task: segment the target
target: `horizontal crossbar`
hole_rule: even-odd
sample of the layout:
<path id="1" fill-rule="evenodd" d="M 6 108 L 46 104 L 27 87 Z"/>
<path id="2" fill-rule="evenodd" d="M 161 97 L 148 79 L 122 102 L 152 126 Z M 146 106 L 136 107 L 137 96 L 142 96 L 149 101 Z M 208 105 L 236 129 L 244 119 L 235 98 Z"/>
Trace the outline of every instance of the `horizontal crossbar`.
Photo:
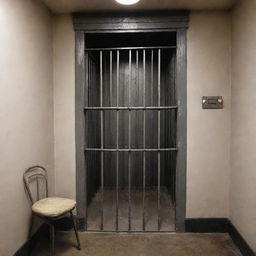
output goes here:
<path id="1" fill-rule="evenodd" d="M 139 50 L 156 49 L 176 49 L 176 46 L 151 46 L 153 47 L 149 46 L 151 47 L 123 47 L 107 48 L 86 48 L 86 51 L 102 51 L 109 50 L 107 51 L 116 50 Z"/>
<path id="2" fill-rule="evenodd" d="M 137 107 L 84 107 L 84 110 L 166 110 L 171 109 L 175 109 L 179 108 L 175 105 L 176 106 L 161 106 L 145 107 L 141 106 Z"/>
<path id="3" fill-rule="evenodd" d="M 147 149 L 143 148 L 139 149 L 140 148 L 132 149 L 120 149 L 102 148 L 85 148 L 85 151 L 94 151 L 105 152 L 103 151 L 112 152 L 152 152 L 169 151 L 178 151 L 178 149 L 176 148 L 153 148 L 150 149 L 146 148 Z"/>

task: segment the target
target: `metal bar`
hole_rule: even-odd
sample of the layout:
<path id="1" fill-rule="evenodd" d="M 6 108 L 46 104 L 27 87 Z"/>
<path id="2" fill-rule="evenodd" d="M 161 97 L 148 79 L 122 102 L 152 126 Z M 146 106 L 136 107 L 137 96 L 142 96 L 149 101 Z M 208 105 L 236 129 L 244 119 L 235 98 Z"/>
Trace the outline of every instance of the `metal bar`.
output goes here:
<path id="1" fill-rule="evenodd" d="M 146 153 L 147 152 L 143 151 L 143 224 L 143 231 L 145 231 L 145 195 L 146 177 Z M 146 107 L 146 61 L 145 50 L 143 50 L 143 89 L 144 93 L 143 102 L 144 107 Z M 146 125 L 145 108 L 143 111 L 143 147 L 146 148 Z"/>
<path id="2" fill-rule="evenodd" d="M 138 93 L 139 89 L 139 52 L 140 51 L 136 50 L 136 84 L 138 91 L 135 93 Z"/>
<path id="3" fill-rule="evenodd" d="M 144 33 L 145 31 L 145 29 L 133 29 L 123 30 L 119 29 L 113 30 L 105 30 L 101 29 L 97 30 L 93 29 L 95 30 L 87 30 L 86 33 L 89 34 L 100 34 L 104 33 L 109 34 L 109 33 L 114 34 L 119 33 L 117 34 L 124 33 Z M 161 29 L 160 28 L 154 29 L 150 29 L 150 32 L 178 32 L 176 31 L 180 29 L 180 25 L 177 29 L 176 25 L 175 28 L 171 28 Z M 79 30 L 76 32 L 80 32 Z"/>
<path id="4" fill-rule="evenodd" d="M 129 208 L 128 219 L 129 217 L 128 230 L 131 231 L 131 151 L 129 151 L 128 154 L 128 184 Z M 129 76 L 128 95 L 128 104 L 130 107 L 131 103 L 131 72 L 132 72 L 131 68 L 132 54 L 130 49 L 129 52 Z M 131 113 L 129 109 L 128 116 L 128 144 L 129 150 L 131 147 Z"/>
<path id="5" fill-rule="evenodd" d="M 104 205 L 103 207 L 104 201 L 104 153 L 105 152 L 101 151 L 101 224 L 100 229 L 103 230 L 104 212 Z M 102 108 L 103 102 L 103 83 L 102 74 L 103 70 L 102 63 L 102 51 L 100 51 L 100 105 Z M 102 109 L 100 114 L 101 130 L 101 149 L 103 149 L 104 145 L 104 139 L 103 117 L 103 111 Z"/>
<path id="6" fill-rule="evenodd" d="M 160 163 L 161 158 L 160 151 L 158 151 L 158 190 L 158 227 L 158 231 L 160 230 L 161 222 L 160 210 L 161 204 L 161 193 L 160 189 L 161 181 L 160 182 L 161 161 Z M 158 106 L 159 108 L 161 104 L 160 100 L 161 102 L 161 51 L 162 50 L 158 49 Z M 161 121 L 160 110 L 158 110 L 158 148 L 162 147 L 161 146 L 160 139 L 161 130 L 160 127 Z"/>
<path id="7" fill-rule="evenodd" d="M 113 58 L 112 51 L 110 51 L 110 82 L 109 80 L 110 84 L 110 106 L 112 106 L 112 100 L 113 86 L 112 75 L 113 65 L 112 67 L 113 63 Z"/>
<path id="8" fill-rule="evenodd" d="M 86 63 L 88 67 L 89 70 L 87 78 L 87 92 L 88 90 L 87 96 L 88 94 L 86 101 L 87 99 L 87 106 L 93 105 L 95 102 L 94 98 L 95 98 L 92 93 L 92 85 L 94 81 L 94 63 L 95 63 L 92 58 L 92 54 L 87 54 L 87 59 Z M 85 168 L 86 174 L 86 181 L 89 176 L 88 174 L 87 176 L 88 163 L 89 165 L 90 161 L 95 161 L 95 154 L 92 155 L 88 154 L 85 150 L 84 159 L 85 157 L 85 162 L 86 170 Z M 85 148 L 87 145 L 88 138 L 89 132 L 89 128 L 86 124 L 89 118 L 88 113 L 84 113 L 85 119 L 84 118 L 85 126 L 84 124 L 85 130 Z M 88 203 L 86 203 L 85 221 L 86 225 L 85 230 L 87 230 L 88 226 L 88 219 L 89 215 L 88 208 Z M 86 192 L 88 195 L 89 189 L 89 188 L 87 188 Z"/>
<path id="9" fill-rule="evenodd" d="M 152 107 L 154 104 L 154 49 L 151 49 L 151 75 L 150 80 L 151 78 L 150 89 L 151 96 L 150 99 L 150 103 Z M 154 120 L 154 114 L 155 113 L 151 112 L 150 119 L 151 119 L 150 126 L 151 133 L 150 134 L 152 137 L 153 141 L 155 141 L 155 137 Z"/>
<path id="10" fill-rule="evenodd" d="M 173 106 L 151 106 L 147 107 L 145 106 L 131 107 L 130 106 L 124 107 L 85 107 L 84 109 L 85 111 L 90 110 L 162 110 L 175 109 L 179 108 L 175 105 Z"/>
<path id="11" fill-rule="evenodd" d="M 139 86 L 140 88 L 139 81 L 139 50 L 136 50 L 136 74 L 135 72 L 136 78 L 136 86 L 134 86 L 134 93 L 137 95 L 139 95 L 139 90 L 140 92 Z M 139 127 L 139 119 L 138 112 L 136 113 L 135 111 L 135 131 L 138 131 Z M 135 134 L 135 141 L 138 142 L 139 140 L 139 136 L 137 132 Z M 135 100 L 134 105 L 135 106 L 140 104 L 139 102 L 139 98 L 140 98 L 139 96 L 137 100 Z M 135 99 L 137 98 L 135 97 L 134 97 Z M 138 144 L 137 145 L 138 147 Z"/>
<path id="12" fill-rule="evenodd" d="M 103 73 L 102 58 L 102 51 L 100 51 L 100 105 L 102 108 L 103 104 L 103 79 L 102 75 L 103 77 L 102 71 Z"/>
<path id="13" fill-rule="evenodd" d="M 116 126 L 117 131 L 116 134 L 116 142 L 117 146 L 116 157 L 116 231 L 120 230 L 119 229 L 119 190 L 119 150 L 118 152 L 119 146 L 119 111 L 117 108 L 116 113 L 116 119 L 117 117 Z M 119 104 L 119 51 L 117 51 L 117 89 L 117 101 L 116 105 L 118 108 Z"/>
<path id="14" fill-rule="evenodd" d="M 86 148 L 83 150 L 88 151 L 95 151 L 118 152 L 145 152 L 158 152 L 173 151 L 177 151 L 177 148 L 145 148 L 137 149 L 139 148 L 133 149 L 126 148 L 128 149 L 123 148 L 119 148 L 115 149 L 111 148 Z"/>
<path id="15" fill-rule="evenodd" d="M 86 195 L 84 199 L 85 211 L 85 223 L 84 227 L 86 231 L 88 227 L 88 200 L 87 196 L 88 192 L 87 180 L 88 176 L 88 171 L 89 155 L 84 151 L 83 157 L 83 161 L 84 165 L 79 168 L 78 171 L 80 168 L 79 176 L 81 176 L 81 180 L 79 180 L 80 182 L 84 182 L 84 189 L 81 188 L 80 192 L 78 193 L 84 193 L 84 191 L 86 191 Z M 89 98 L 91 87 L 90 89 L 91 83 L 90 76 L 89 78 L 89 73 L 85 75 L 85 79 L 83 87 L 82 87 L 84 91 L 84 95 L 82 101 L 83 101 L 82 105 L 85 106 L 89 106 L 90 104 L 90 96 Z M 86 120 L 88 120 L 88 116 L 87 113 L 83 113 L 84 115 L 83 122 L 82 127 L 83 125 L 83 129 L 78 136 L 83 140 L 83 147 L 87 147 L 88 141 L 88 127 L 86 124 Z M 91 59 L 91 58 L 88 53 L 85 53 L 85 69 L 86 71 L 89 67 L 89 63 Z M 85 173 L 81 174 L 81 172 L 81 167 Z M 76 176 L 77 184 L 78 182 L 78 177 L 77 178 Z M 83 180 L 82 176 L 83 174 L 84 178 Z M 82 109 L 81 107 L 80 112 Z"/>
<path id="16" fill-rule="evenodd" d="M 97 51 L 114 50 L 136 50 L 153 49 L 176 49 L 176 46 L 151 46 L 153 47 L 149 46 L 151 47 L 121 47 L 105 48 L 86 48 L 86 51 Z"/>
<path id="17" fill-rule="evenodd" d="M 152 96 L 154 96 L 153 92 L 154 94 L 154 86 L 153 88 L 154 84 L 154 52 L 152 48 L 151 53 L 151 85 L 150 83 L 151 87 L 151 106 L 153 106 L 154 97 Z"/>

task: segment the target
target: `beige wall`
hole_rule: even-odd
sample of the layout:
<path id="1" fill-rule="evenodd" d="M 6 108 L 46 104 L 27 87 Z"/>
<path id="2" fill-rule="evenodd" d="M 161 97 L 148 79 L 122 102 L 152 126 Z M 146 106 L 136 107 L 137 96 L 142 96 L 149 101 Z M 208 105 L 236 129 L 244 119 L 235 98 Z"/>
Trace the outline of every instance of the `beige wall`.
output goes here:
<path id="1" fill-rule="evenodd" d="M 0 0 L 0 114 L 1 131 L 0 136 L 0 168 L 1 172 L 0 187 L 0 218 L 3 222 L 0 231 L 0 256 L 11 256 L 26 239 L 30 213 L 30 207 L 23 188 L 22 173 L 29 166 L 36 164 L 44 165 L 49 171 L 51 192 L 59 196 L 75 197 L 75 121 L 74 114 L 75 82 L 74 35 L 71 15 L 62 15 L 53 17 L 53 32 L 52 28 L 52 19 L 48 11 L 41 5 L 32 0 Z M 231 21 L 229 12 L 192 12 L 188 37 L 188 120 L 187 217 L 229 217 L 251 246 L 256 250 L 255 233 L 256 219 L 255 215 L 256 203 L 254 194 L 256 182 L 255 168 L 256 158 L 254 152 L 256 141 L 252 128 L 256 128 L 256 118 L 253 114 L 256 100 L 256 89 L 254 76 L 256 63 L 256 29 L 253 25 L 256 21 L 256 3 L 252 0 L 242 0 L 232 12 L 232 72 L 231 71 Z M 220 95 L 224 97 L 224 110 L 201 110 L 201 99 L 202 95 Z M 231 96 L 232 94 L 232 112 L 230 106 Z M 232 171 L 230 180 L 230 161 Z"/>
<path id="2" fill-rule="evenodd" d="M 70 197 L 75 199 L 76 195 L 75 188 L 75 140 L 75 63 L 75 52 L 74 39 L 75 41 L 71 16 L 67 15 L 54 17 L 53 23 L 53 48 L 54 56 L 53 60 L 54 66 L 54 120 L 55 154 L 55 159 L 56 195 Z"/>
<path id="3" fill-rule="evenodd" d="M 188 174 L 187 217 L 228 217 L 229 170 L 230 116 L 230 17 L 228 12 L 218 12 L 196 13 L 192 12 L 190 27 L 188 33 Z M 56 189 L 58 195 L 75 197 L 75 157 L 74 104 L 74 36 L 71 17 L 67 15 L 61 15 L 54 18 L 54 80 L 55 130 L 55 155 Z M 201 110 L 201 99 L 202 95 L 223 95 L 226 107 L 222 110 Z"/>
<path id="4" fill-rule="evenodd" d="M 230 157 L 229 149 L 230 139 L 230 57 L 231 46 L 230 44 L 230 16 L 229 12 L 200 12 L 191 14 L 190 26 L 188 32 L 188 62 L 187 66 L 188 70 L 187 88 L 188 98 L 188 122 L 187 126 L 188 134 L 187 163 L 187 217 L 227 217 L 229 208 L 229 183 L 230 167 L 229 165 Z M 203 110 L 201 106 L 201 96 L 218 95 L 223 96 L 224 100 L 224 110 Z"/>
<path id="5" fill-rule="evenodd" d="M 256 5 L 256 1 L 252 0 L 242 0 L 233 11 L 232 20 L 232 111 L 232 115 L 231 164 L 232 173 L 231 178 L 230 216 L 233 223 L 239 231 L 246 239 L 256 252 L 256 202 L 255 198 L 256 192 L 256 155 L 255 151 L 256 145 L 256 137 L 255 133 L 256 125 L 256 117 L 255 113 L 256 105 L 256 80 L 255 76 L 256 60 Z"/>
<path id="6" fill-rule="evenodd" d="M 1 207 L 0 216 L 0 256 L 11 256 L 24 243 L 27 237 L 31 209 L 28 200 L 25 195 L 22 178 L 23 171 L 29 166 L 37 164 L 43 165 L 50 171 L 51 191 L 53 191 L 53 107 L 52 80 L 52 41 L 51 18 L 46 8 L 32 0 L 0 0 L 0 98 L 0 176 L 0 203 Z"/>

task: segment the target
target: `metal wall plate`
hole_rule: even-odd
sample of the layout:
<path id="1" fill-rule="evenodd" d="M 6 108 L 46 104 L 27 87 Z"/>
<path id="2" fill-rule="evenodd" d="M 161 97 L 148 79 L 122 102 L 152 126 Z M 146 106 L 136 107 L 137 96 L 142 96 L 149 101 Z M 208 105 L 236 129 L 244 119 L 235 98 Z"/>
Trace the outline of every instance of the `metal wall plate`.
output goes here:
<path id="1" fill-rule="evenodd" d="M 222 96 L 203 96 L 202 99 L 202 108 L 205 109 L 223 109 L 223 100 Z"/>

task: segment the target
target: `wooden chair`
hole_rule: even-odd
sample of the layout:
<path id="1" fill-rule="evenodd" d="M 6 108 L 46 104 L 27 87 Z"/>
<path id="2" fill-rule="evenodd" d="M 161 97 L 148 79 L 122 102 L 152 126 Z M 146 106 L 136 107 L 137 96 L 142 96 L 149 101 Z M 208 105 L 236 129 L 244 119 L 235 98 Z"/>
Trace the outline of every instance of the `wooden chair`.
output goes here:
<path id="1" fill-rule="evenodd" d="M 47 172 L 44 167 L 38 166 L 34 166 L 27 169 L 24 173 L 23 178 L 24 184 L 30 200 L 32 207 L 32 216 L 29 231 L 29 238 L 31 235 L 35 214 L 49 225 L 50 229 L 51 238 L 52 246 L 52 255 L 54 255 L 55 243 L 55 235 L 54 220 L 62 218 L 69 212 L 71 218 L 77 242 L 77 247 L 80 251 L 80 243 L 78 233 L 75 226 L 74 217 L 72 212 L 76 206 L 76 202 L 70 199 L 57 197 L 48 197 L 48 183 Z"/>

